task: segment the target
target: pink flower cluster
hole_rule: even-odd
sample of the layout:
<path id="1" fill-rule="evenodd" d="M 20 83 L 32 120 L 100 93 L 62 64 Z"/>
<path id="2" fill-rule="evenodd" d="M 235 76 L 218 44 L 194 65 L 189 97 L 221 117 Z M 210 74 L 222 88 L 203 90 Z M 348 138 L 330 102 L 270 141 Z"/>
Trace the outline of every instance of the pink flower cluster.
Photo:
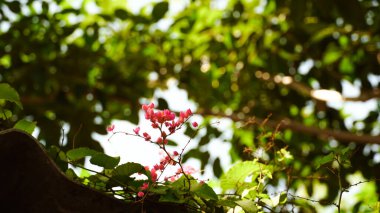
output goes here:
<path id="1" fill-rule="evenodd" d="M 168 165 L 174 165 L 178 164 L 172 159 L 179 155 L 178 151 L 174 151 L 171 157 L 167 156 L 166 156 L 161 159 L 159 164 L 155 164 L 152 169 L 148 167 L 150 166 L 145 166 L 145 170 L 150 172 L 152 181 L 153 183 L 157 181 L 158 177 L 157 171 L 158 172 L 162 173 Z M 149 183 L 145 182 L 140 188 L 140 190 L 137 194 L 138 197 L 142 197 L 145 195 L 144 191 L 146 191 L 149 187 Z M 170 177 L 164 177 L 165 181 L 175 181 L 182 172 L 181 168 L 178 168 L 178 169 L 175 175 Z M 189 172 L 187 169 L 184 174 L 189 174 L 193 173 L 193 171 Z M 187 168 L 189 167 L 184 167 Z"/>
<path id="2" fill-rule="evenodd" d="M 145 119 L 150 121 L 153 128 L 159 130 L 160 135 L 155 141 L 163 151 L 165 155 L 160 161 L 151 168 L 146 165 L 145 170 L 149 172 L 151 177 L 151 182 L 153 185 L 158 182 L 159 174 L 163 173 L 167 166 L 172 165 L 179 165 L 180 167 L 174 175 L 169 177 L 164 178 L 165 181 L 175 181 L 182 174 L 188 175 L 197 172 L 191 167 L 183 167 L 180 160 L 182 154 L 177 151 L 172 152 L 170 155 L 165 146 L 168 142 L 167 137 L 175 132 L 182 127 L 182 126 L 193 114 L 191 110 L 189 109 L 180 112 L 178 118 L 177 118 L 175 113 L 167 109 L 163 110 L 154 110 L 154 103 L 142 105 L 142 109 L 145 113 Z M 136 127 L 133 131 L 135 134 L 137 136 L 145 139 L 145 141 L 153 142 L 151 135 L 147 132 L 140 133 L 140 127 Z M 145 182 L 139 189 L 137 193 L 137 197 L 143 198 L 147 192 L 149 188 L 149 183 Z M 107 129 L 110 133 L 114 131 L 114 125 L 110 125 Z M 197 122 L 192 122 L 192 126 L 195 128 L 199 126 Z"/>
<path id="3" fill-rule="evenodd" d="M 196 169 L 190 166 L 185 166 L 182 168 L 178 168 L 175 174 L 176 175 L 174 175 L 170 177 L 165 177 L 165 181 L 169 181 L 173 182 L 179 178 L 181 174 L 183 174 L 190 175 L 195 173 L 198 172 Z"/>
<path id="4" fill-rule="evenodd" d="M 168 128 L 169 132 L 169 134 L 172 134 L 193 114 L 191 110 L 189 109 L 180 113 L 179 117 L 176 121 L 175 119 L 176 117 L 175 113 L 167 109 L 160 111 L 155 112 L 154 109 L 154 105 L 155 104 L 151 103 L 148 105 L 142 105 L 142 108 L 145 112 L 145 117 L 146 119 L 151 121 L 151 126 L 154 128 L 161 128 L 163 124 L 164 125 Z M 162 137 L 165 138 L 167 134 L 163 131 L 161 132 L 163 133 Z M 195 121 L 193 124 L 194 128 L 198 125 Z"/>

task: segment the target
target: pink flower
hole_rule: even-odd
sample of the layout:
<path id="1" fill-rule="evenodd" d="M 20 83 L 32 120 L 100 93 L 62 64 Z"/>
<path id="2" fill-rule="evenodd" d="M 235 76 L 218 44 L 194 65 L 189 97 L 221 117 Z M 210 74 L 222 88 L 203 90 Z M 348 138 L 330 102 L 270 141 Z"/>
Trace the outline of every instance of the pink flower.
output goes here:
<path id="1" fill-rule="evenodd" d="M 158 176 L 155 169 L 152 169 L 151 172 L 151 177 L 153 182 L 155 182 L 156 181 Z"/>
<path id="2" fill-rule="evenodd" d="M 136 135 L 139 135 L 140 127 L 137 127 L 134 129 L 133 130 Z"/>
<path id="3" fill-rule="evenodd" d="M 143 138 L 144 137 L 146 141 L 150 141 L 151 137 L 148 133 L 144 132 L 143 134 Z"/>
<path id="4" fill-rule="evenodd" d="M 176 172 L 176 175 L 178 175 L 182 173 L 182 169 L 180 168 L 178 168 Z"/>
<path id="5" fill-rule="evenodd" d="M 165 165 L 164 164 L 160 164 L 160 165 L 159 169 L 163 171 L 165 169 Z"/>
<path id="6" fill-rule="evenodd" d="M 180 154 L 176 151 L 174 151 L 173 154 L 174 156 L 178 156 Z"/>
<path id="7" fill-rule="evenodd" d="M 194 128 L 198 127 L 198 123 L 197 122 L 193 122 L 192 125 Z"/>
<path id="8" fill-rule="evenodd" d="M 160 165 L 156 164 L 155 166 L 154 164 L 154 169 L 156 170 L 160 170 Z"/>
<path id="9" fill-rule="evenodd" d="M 141 198 L 142 197 L 145 195 L 144 192 L 140 191 L 141 192 L 138 192 L 137 196 Z"/>
<path id="10" fill-rule="evenodd" d="M 191 110 L 189 109 L 187 109 L 186 113 L 186 117 L 192 116 L 193 114 Z"/>
<path id="11" fill-rule="evenodd" d="M 163 140 L 162 137 L 158 137 L 160 138 L 157 138 L 156 143 L 161 144 L 162 144 Z"/>
<path id="12" fill-rule="evenodd" d="M 184 173 L 188 175 L 189 175 L 193 174 L 197 172 L 197 170 L 191 166 L 185 166 L 183 170 Z"/>
<path id="13" fill-rule="evenodd" d="M 149 183 L 143 183 L 142 187 L 141 185 L 141 190 L 147 190 L 149 186 Z"/>
<path id="14" fill-rule="evenodd" d="M 113 132 L 113 131 L 115 127 L 115 125 L 111 125 L 107 127 L 107 131 L 109 132 Z"/>

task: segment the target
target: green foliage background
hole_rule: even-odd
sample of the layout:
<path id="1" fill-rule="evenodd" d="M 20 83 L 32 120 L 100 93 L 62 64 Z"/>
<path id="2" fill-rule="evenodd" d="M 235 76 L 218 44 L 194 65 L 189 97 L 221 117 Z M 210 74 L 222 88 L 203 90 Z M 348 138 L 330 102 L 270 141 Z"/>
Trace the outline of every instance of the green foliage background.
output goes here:
<path id="1" fill-rule="evenodd" d="M 334 149 L 350 146 L 354 151 L 350 159 L 351 166 L 342 171 L 345 175 L 360 171 L 366 179 L 380 179 L 379 164 L 373 157 L 379 153 L 379 146 L 372 143 L 379 143 L 379 107 L 349 128 L 344 122 L 346 114 L 310 96 L 313 85 L 342 92 L 342 81 L 360 82 L 361 96 L 351 101 L 364 101 L 375 99 L 379 105 L 379 85 L 372 84 L 369 76 L 380 76 L 380 9 L 378 0 L 317 0 L 251 0 L 229 0 L 223 9 L 218 9 L 216 1 L 189 1 L 184 9 L 173 15 L 168 9 L 177 2 L 162 2 L 151 4 L 134 14 L 128 8 L 132 1 L 107 1 L 85 0 L 74 7 L 71 1 L 60 0 L 40 1 L 0 1 L 0 81 L 8 83 L 19 92 L 24 109 L 21 113 L 14 113 L 13 121 L 27 116 L 36 122 L 41 131 L 39 137 L 49 145 L 59 145 L 62 124 L 70 124 L 66 149 L 71 148 L 75 137 L 77 146 L 84 146 L 99 150 L 101 146 L 90 136 L 93 132 L 105 134 L 105 126 L 113 119 L 121 119 L 137 123 L 141 97 L 151 98 L 156 88 L 166 88 L 168 79 L 177 79 L 179 88 L 186 90 L 198 107 L 198 113 L 206 118 L 225 117 L 233 119 L 234 136 L 229 142 L 232 146 L 230 153 L 233 161 L 252 158 L 243 148 L 253 149 L 267 145 L 268 140 L 258 138 L 262 129 L 273 129 L 284 119 L 288 125 L 283 125 L 283 136 L 273 141 L 278 148 L 287 147 L 294 156 L 293 168 L 277 178 L 302 177 L 289 182 L 289 188 L 297 188 L 301 183 L 305 185 L 309 194 L 313 194 L 315 180 L 306 178 L 315 173 L 314 163 Z M 207 163 L 211 163 L 217 176 L 221 175 L 220 159 L 210 159 L 209 153 L 200 151 L 210 139 L 219 137 L 221 132 L 210 126 L 197 147 L 189 151 L 185 158 L 200 158 L 203 169 Z M 318 170 L 318 175 L 332 178 L 318 180 L 328 185 L 328 202 L 334 201 L 338 193 L 337 181 L 328 169 Z M 273 114 L 265 125 L 242 125 L 254 116 L 260 124 L 269 114 Z M 298 71 L 303 62 L 312 59 L 313 65 L 309 72 L 302 73 Z M 331 131 L 357 136 L 361 139 L 331 135 Z M 294 82 L 286 85 L 280 77 L 289 76 Z M 12 126 L 12 121 L 1 122 L 2 129 Z M 166 21 L 170 23 L 168 29 L 159 28 Z M 160 100 L 160 109 L 167 106 L 165 100 Z M 330 142 L 334 138 L 338 143 L 337 148 Z"/>

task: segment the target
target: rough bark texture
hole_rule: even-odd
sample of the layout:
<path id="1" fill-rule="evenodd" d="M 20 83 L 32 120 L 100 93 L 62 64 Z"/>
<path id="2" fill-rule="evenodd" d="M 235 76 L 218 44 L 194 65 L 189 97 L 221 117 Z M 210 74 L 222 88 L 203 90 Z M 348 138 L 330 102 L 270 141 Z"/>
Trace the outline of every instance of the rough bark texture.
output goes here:
<path id="1" fill-rule="evenodd" d="M 0 212 L 71 212 L 69 213 L 81 212 L 141 212 L 141 207 L 137 205 L 128 205 L 122 201 L 93 190 L 70 180 L 62 173 L 40 145 L 34 138 L 27 134 L 17 130 L 7 130 L 0 133 L 0 166 L 1 170 L 0 175 L 1 186 L 0 193 Z"/>

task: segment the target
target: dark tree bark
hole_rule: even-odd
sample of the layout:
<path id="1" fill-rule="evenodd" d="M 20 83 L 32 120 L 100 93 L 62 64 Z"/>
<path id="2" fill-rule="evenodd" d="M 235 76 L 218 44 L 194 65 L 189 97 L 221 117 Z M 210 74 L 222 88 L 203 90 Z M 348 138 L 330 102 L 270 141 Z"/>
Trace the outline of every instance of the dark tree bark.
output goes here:
<path id="1" fill-rule="evenodd" d="M 67 178 L 59 169 L 36 140 L 27 134 L 17 130 L 7 130 L 0 133 L 0 166 L 1 170 L 0 175 L 1 186 L 0 193 L 0 212 L 87 212 L 140 212 L 142 207 L 132 204 L 127 204 L 122 201 L 74 182 Z"/>

